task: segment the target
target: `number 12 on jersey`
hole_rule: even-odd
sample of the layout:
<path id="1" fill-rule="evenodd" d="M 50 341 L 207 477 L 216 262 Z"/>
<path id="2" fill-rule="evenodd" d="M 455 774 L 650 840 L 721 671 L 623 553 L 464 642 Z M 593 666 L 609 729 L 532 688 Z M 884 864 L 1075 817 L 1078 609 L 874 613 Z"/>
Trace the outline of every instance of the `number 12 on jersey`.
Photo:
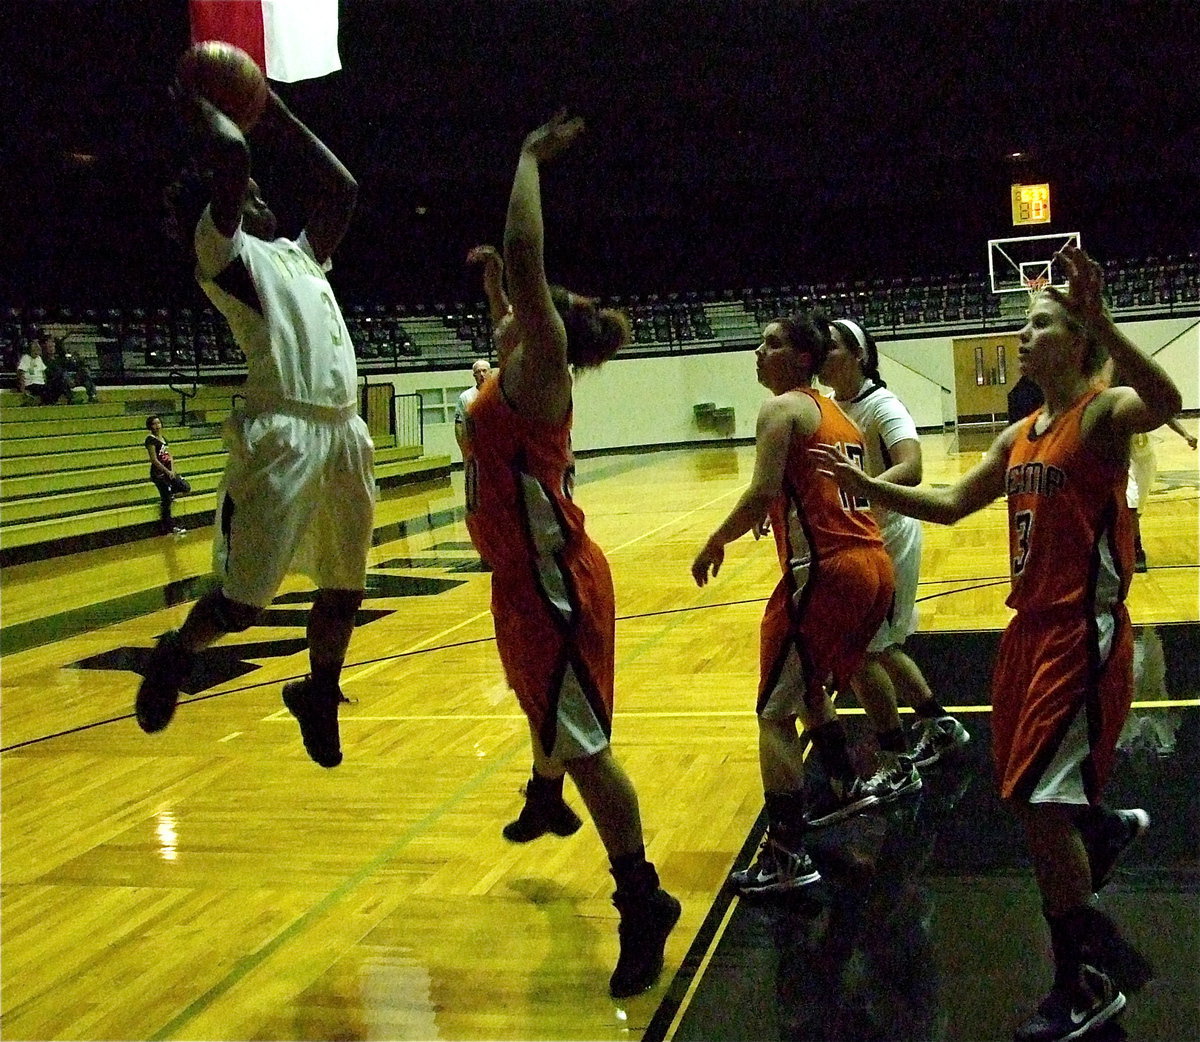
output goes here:
<path id="1" fill-rule="evenodd" d="M 865 455 L 863 447 L 856 443 L 837 443 L 836 448 L 843 452 L 852 464 L 861 470 L 865 469 Z M 870 503 L 867 497 L 859 495 L 852 496 L 844 490 L 839 489 L 839 495 L 843 509 L 847 511 L 870 510 Z"/>

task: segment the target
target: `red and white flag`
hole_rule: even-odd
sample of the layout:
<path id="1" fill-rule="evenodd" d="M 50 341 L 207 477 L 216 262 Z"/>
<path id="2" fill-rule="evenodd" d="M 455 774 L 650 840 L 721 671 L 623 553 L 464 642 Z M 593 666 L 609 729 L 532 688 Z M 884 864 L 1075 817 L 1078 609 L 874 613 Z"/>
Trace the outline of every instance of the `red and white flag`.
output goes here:
<path id="1" fill-rule="evenodd" d="M 189 0 L 192 41 L 221 40 L 239 47 L 255 59 L 270 80 L 291 82 L 323 76 L 342 68 L 337 47 L 338 0 Z"/>

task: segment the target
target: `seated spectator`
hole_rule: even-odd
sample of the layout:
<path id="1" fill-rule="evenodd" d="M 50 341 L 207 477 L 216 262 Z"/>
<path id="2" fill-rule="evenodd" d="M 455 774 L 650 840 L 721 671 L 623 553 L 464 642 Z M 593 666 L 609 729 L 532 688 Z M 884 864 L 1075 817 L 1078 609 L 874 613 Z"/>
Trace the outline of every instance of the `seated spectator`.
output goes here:
<path id="1" fill-rule="evenodd" d="M 20 357 L 17 369 L 17 389 L 30 399 L 45 402 L 46 389 L 46 363 L 42 356 L 42 347 L 38 339 L 29 343 L 27 352 Z"/>
<path id="2" fill-rule="evenodd" d="M 95 402 L 97 398 L 94 382 L 84 362 L 75 354 L 59 350 L 60 344 L 48 332 L 41 335 L 41 351 L 45 366 L 45 389 L 43 400 L 45 404 L 54 403 L 64 397 L 68 404 L 75 400 L 74 390 L 80 389 L 86 391 L 88 402 Z"/>
<path id="3" fill-rule="evenodd" d="M 63 363 L 71 391 L 82 388 L 86 393 L 88 403 L 94 403 L 99 400 L 94 380 L 86 361 L 82 356 L 74 352 L 63 351 Z"/>
<path id="4" fill-rule="evenodd" d="M 163 534 L 184 535 L 187 529 L 174 525 L 170 508 L 176 495 L 185 495 L 191 492 L 190 484 L 175 472 L 172 456 L 166 441 L 161 435 L 163 425 L 159 414 L 152 414 L 146 418 L 146 428 L 150 432 L 144 441 L 150 460 L 151 465 L 149 477 L 159 492 L 161 504 L 161 525 Z"/>

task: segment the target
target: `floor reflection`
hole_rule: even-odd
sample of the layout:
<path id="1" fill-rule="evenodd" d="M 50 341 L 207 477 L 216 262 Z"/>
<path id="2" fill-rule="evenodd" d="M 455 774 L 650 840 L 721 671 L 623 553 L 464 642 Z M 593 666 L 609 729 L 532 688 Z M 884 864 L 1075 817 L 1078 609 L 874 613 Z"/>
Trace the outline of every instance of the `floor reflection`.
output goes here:
<path id="1" fill-rule="evenodd" d="M 1038 901 L 1019 830 L 995 794 L 991 773 L 988 714 L 980 711 L 962 716 L 973 737 L 957 762 L 923 772 L 924 788 L 911 798 L 811 834 L 809 848 L 823 880 L 787 901 L 736 902 L 674 1034 L 674 1040 L 785 1039 L 800 1042 L 987 1042 L 1005 1040 L 1050 984 L 1051 966 Z M 1161 705 L 1167 698 L 1195 698 L 1200 626 L 1142 627 L 1139 637 L 1139 699 L 1105 799 L 1111 806 L 1146 807 L 1152 816 L 1152 828 L 1122 862 L 1101 902 L 1158 967 L 1158 977 L 1131 1001 L 1120 1019 L 1087 1036 L 1090 1042 L 1134 1038 L 1141 1042 L 1173 1042 L 1200 1037 L 1200 922 L 1197 897 L 1200 892 L 1200 708 Z M 986 694 L 984 672 L 991 660 L 987 634 L 955 634 L 961 672 L 944 671 L 948 704 L 977 705 Z"/>

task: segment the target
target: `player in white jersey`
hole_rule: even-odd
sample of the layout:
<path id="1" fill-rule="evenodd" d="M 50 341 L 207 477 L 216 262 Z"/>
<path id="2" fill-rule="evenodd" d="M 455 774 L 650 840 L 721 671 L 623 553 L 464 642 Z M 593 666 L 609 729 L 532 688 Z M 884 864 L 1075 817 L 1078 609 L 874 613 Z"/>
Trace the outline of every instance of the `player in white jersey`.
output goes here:
<path id="1" fill-rule="evenodd" d="M 318 588 L 307 626 L 311 674 L 284 687 L 284 703 L 298 720 L 305 747 L 315 762 L 330 768 L 341 762 L 338 716 L 340 674 L 364 587 L 374 508 L 373 446 L 356 404 L 357 373 L 352 342 L 325 273 L 349 223 L 358 185 L 343 165 L 272 92 L 262 120 L 285 150 L 313 175 L 316 203 L 297 241 L 276 237 L 276 221 L 250 175 L 250 150 L 239 128 L 201 96 L 182 97 L 192 129 L 199 137 L 208 201 L 194 231 L 195 278 L 224 316 L 247 360 L 246 405 L 227 424 L 229 457 L 218 500 L 213 562 L 221 586 L 197 601 L 180 629 L 162 636 L 150 657 L 136 701 L 137 722 L 147 733 L 162 730 L 170 721 L 196 653 L 223 635 L 252 626 L 292 569 L 309 575 Z"/>
<path id="2" fill-rule="evenodd" d="M 920 788 L 919 767 L 932 765 L 948 752 L 970 740 L 965 728 L 939 704 L 918 666 L 903 650 L 904 641 L 916 629 L 917 611 L 915 603 L 922 549 L 921 522 L 873 503 L 872 508 L 894 567 L 896 590 L 892 616 L 884 622 L 868 647 L 867 661 L 852 679 L 852 686 L 875 728 L 881 751 L 879 772 L 867 783 L 880 800 L 891 798 Z M 901 485 L 919 485 L 922 475 L 921 449 L 915 424 L 905 405 L 886 386 L 879 372 L 878 348 L 873 338 L 856 322 L 845 318 L 832 321 L 833 347 L 822 370 L 821 381 L 834 390 L 836 401 L 863 433 L 865 451 L 864 470 L 868 475 Z M 897 711 L 898 696 L 916 712 L 915 743 L 910 751 Z"/>

